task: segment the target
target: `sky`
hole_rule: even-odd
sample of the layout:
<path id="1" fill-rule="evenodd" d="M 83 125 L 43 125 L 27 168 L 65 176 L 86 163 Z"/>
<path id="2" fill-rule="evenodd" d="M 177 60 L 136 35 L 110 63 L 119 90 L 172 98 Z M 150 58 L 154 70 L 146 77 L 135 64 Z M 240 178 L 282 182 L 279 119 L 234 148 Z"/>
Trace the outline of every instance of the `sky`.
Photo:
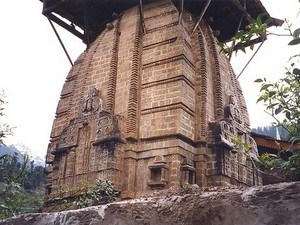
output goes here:
<path id="1" fill-rule="evenodd" d="M 5 112 L 6 116 L 0 118 L 1 122 L 5 122 L 14 127 L 14 135 L 9 137 L 4 140 L 6 144 L 22 143 L 27 146 L 40 156 L 45 156 L 55 113 L 61 90 L 71 66 L 48 21 L 42 14 L 42 3 L 38 0 L 21 0 L 17 1 L 0 1 L 1 10 L 0 19 L 1 30 L 0 41 L 0 91 L 4 90 L 6 97 Z M 264 77 L 275 80 L 282 75 L 289 56 L 299 51 L 299 47 L 290 47 L 286 45 L 291 39 L 273 36 L 268 38 L 253 60 L 239 79 L 244 93 L 250 116 L 251 127 L 263 126 L 271 123 L 272 119 L 265 113 L 262 104 L 256 104 L 259 92 L 259 86 L 253 82 L 256 78 Z M 299 9 L 299 0 L 262 0 L 263 4 L 272 17 L 283 19 L 287 16 L 296 25 L 300 23 L 295 20 Z M 58 26 L 56 27 L 73 61 L 85 50 L 85 45 L 76 37 Z M 238 75 L 253 53 L 249 49 L 247 54 L 239 54 L 232 59 L 233 68 Z M 271 29 L 275 33 L 286 33 L 283 28 Z"/>

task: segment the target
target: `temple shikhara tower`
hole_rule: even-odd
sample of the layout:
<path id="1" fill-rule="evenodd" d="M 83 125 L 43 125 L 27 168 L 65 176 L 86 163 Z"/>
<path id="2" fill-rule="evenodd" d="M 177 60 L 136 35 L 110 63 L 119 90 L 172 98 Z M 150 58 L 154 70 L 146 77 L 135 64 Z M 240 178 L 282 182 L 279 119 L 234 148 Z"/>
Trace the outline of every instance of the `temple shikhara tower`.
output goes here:
<path id="1" fill-rule="evenodd" d="M 74 63 L 63 86 L 54 121 L 46 160 L 47 172 L 46 196 L 55 196 L 60 183 L 73 188 L 84 182 L 93 183 L 98 178 L 110 180 L 119 192 L 121 199 L 134 198 L 158 189 L 168 189 L 172 187 L 180 187 L 186 183 L 208 186 L 242 185 L 249 186 L 261 184 L 261 176 L 256 170 L 252 170 L 252 162 L 243 155 L 241 150 L 234 147 L 234 139 L 238 137 L 244 142 L 252 146 L 250 153 L 257 156 L 256 144 L 250 135 L 249 120 L 241 88 L 227 57 L 220 52 L 218 42 L 228 41 L 240 29 L 244 28 L 255 18 L 264 12 L 264 19 L 271 18 L 259 0 L 198 0 L 157 1 L 151 0 L 102 0 L 43 0 L 43 13 L 48 19 L 60 25 L 80 38 L 87 44 L 87 48 Z M 277 25 L 274 19 L 271 25 Z"/>

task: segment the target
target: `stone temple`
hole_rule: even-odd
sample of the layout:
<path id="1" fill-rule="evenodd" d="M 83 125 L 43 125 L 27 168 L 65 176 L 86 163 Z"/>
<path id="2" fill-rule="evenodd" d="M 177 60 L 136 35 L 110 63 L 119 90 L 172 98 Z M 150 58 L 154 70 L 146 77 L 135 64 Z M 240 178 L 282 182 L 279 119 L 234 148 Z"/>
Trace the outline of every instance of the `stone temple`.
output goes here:
<path id="1" fill-rule="evenodd" d="M 261 184 L 261 175 L 252 169 L 253 165 L 242 153 L 239 149 L 234 148 L 234 138 L 239 137 L 246 143 L 252 146 L 250 151 L 253 156 L 257 154 L 256 143 L 250 135 L 249 120 L 241 88 L 227 57 L 220 52 L 218 41 L 228 41 L 238 30 L 246 27 L 252 19 L 263 13 L 266 19 L 271 18 L 259 0 L 246 1 L 240 0 L 185 1 L 115 0 L 76 0 L 72 1 L 54 0 L 43 0 L 43 14 L 80 38 L 87 44 L 87 48 L 74 63 L 63 86 L 54 121 L 46 160 L 47 168 L 46 196 L 56 196 L 60 183 L 69 187 L 76 187 L 84 182 L 93 183 L 98 178 L 111 180 L 121 199 L 134 198 L 156 190 L 180 187 L 187 183 L 197 184 L 201 187 L 234 185 L 249 186 Z M 82 28 L 83 34 L 78 31 L 75 27 Z M 271 25 L 276 25 L 276 19 L 273 19 Z M 52 203 L 46 201 L 46 206 Z"/>

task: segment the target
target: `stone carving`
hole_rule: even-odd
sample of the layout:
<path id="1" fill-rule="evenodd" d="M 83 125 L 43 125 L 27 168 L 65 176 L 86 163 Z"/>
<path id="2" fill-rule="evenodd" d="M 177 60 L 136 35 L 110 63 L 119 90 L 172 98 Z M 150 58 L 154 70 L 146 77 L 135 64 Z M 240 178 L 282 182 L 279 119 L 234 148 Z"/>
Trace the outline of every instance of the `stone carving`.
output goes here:
<path id="1" fill-rule="evenodd" d="M 194 163 L 191 159 L 187 158 L 185 158 L 182 164 L 180 169 L 181 169 L 182 172 L 183 170 L 184 179 L 185 183 L 194 184 L 195 182 L 195 177 L 196 169 L 194 165 Z"/>
<path id="2" fill-rule="evenodd" d="M 236 100 L 235 96 L 231 95 L 229 97 L 230 99 L 230 103 L 228 107 L 229 107 L 229 117 L 235 122 L 240 125 L 243 125 L 243 121 L 242 114 L 237 104 L 237 100 Z"/>
<path id="3" fill-rule="evenodd" d="M 245 177 L 249 180 L 254 180 L 254 175 L 247 172 L 244 166 L 248 163 L 245 156 L 238 149 L 234 152 L 234 137 L 239 137 L 245 142 L 251 144 L 254 156 L 256 154 L 255 143 L 251 142 L 247 112 L 240 87 L 227 58 L 219 53 L 217 41 L 210 26 L 203 20 L 197 25 L 197 15 L 185 10 L 178 11 L 173 1 L 147 1 L 148 6 L 143 9 L 147 17 L 142 21 L 138 5 L 123 3 L 127 10 L 118 7 L 122 15 L 112 22 L 114 26 L 113 30 L 106 29 L 93 40 L 74 65 L 62 92 L 62 100 L 59 104 L 51 138 L 54 148 L 55 158 L 47 161 L 53 165 L 53 171 L 47 175 L 53 185 L 52 193 L 56 192 L 54 185 L 61 176 L 63 182 L 73 187 L 80 181 L 86 181 L 91 184 L 98 178 L 109 179 L 119 185 L 121 199 L 134 198 L 153 189 L 179 187 L 187 183 L 196 183 L 200 186 L 226 185 L 233 181 L 238 185 L 247 183 Z M 221 10 L 225 6 L 216 2 L 213 7 Z M 146 33 L 141 30 L 144 25 L 147 29 Z M 114 1 L 107 1 L 103 5 L 110 4 Z M 191 35 L 194 26 L 196 35 Z M 181 24 L 177 21 L 181 13 Z M 96 22 L 94 27 L 101 27 Z M 192 4 L 201 6 L 200 2 Z M 101 88 L 101 92 L 94 87 Z M 214 11 L 211 7 L 210 13 Z"/>
<path id="4" fill-rule="evenodd" d="M 56 145 L 52 142 L 53 143 L 49 143 L 46 156 L 46 161 L 45 159 L 46 164 L 52 164 L 54 160 L 54 154 L 56 149 Z"/>
<path id="5" fill-rule="evenodd" d="M 184 170 L 190 170 L 195 171 L 194 163 L 191 159 L 187 158 L 185 158 L 182 164 L 181 169 Z"/>
<path id="6" fill-rule="evenodd" d="M 165 160 L 163 156 L 156 156 L 154 160 L 153 164 L 149 165 L 150 175 L 150 179 L 147 183 L 147 187 L 148 186 L 152 189 L 159 189 L 165 187 L 167 184 L 168 183 L 166 179 L 166 172 L 168 169 L 168 167 Z"/>
<path id="7" fill-rule="evenodd" d="M 53 172 L 53 168 L 52 165 L 47 165 L 44 170 L 45 174 L 48 174 Z"/>
<path id="8" fill-rule="evenodd" d="M 211 134 L 212 132 L 213 136 L 211 136 L 211 144 L 216 145 L 220 145 L 224 146 L 229 149 L 232 149 L 234 145 L 233 140 L 233 138 L 237 136 L 237 131 L 236 127 L 232 124 L 224 120 L 221 121 L 213 123 L 210 124 Z"/>
<path id="9" fill-rule="evenodd" d="M 116 153 L 117 146 L 120 142 L 124 142 L 119 126 L 122 120 L 121 116 L 116 116 L 109 112 L 103 110 L 103 104 L 102 100 L 99 96 L 99 91 L 95 88 L 91 88 L 84 100 L 79 104 L 77 117 L 71 120 L 67 127 L 64 128 L 57 140 L 51 144 L 52 149 L 49 148 L 48 152 L 53 154 L 54 158 L 46 163 L 54 164 L 49 166 L 46 171 L 49 182 L 53 184 L 57 182 L 56 176 L 63 177 L 65 184 L 70 185 L 85 179 L 89 176 L 94 177 L 96 172 L 98 177 L 114 181 L 116 180 L 114 170 L 116 170 Z M 56 188 L 47 188 L 49 194 Z"/>
<path id="10" fill-rule="evenodd" d="M 251 144 L 251 148 L 248 153 L 249 153 L 249 154 L 252 158 L 257 159 L 258 154 L 258 150 L 257 145 L 255 141 L 251 136 L 248 135 L 246 136 L 247 138 L 246 144 L 247 142 L 250 146 Z"/>
<path id="11" fill-rule="evenodd" d="M 114 116 L 110 113 L 105 111 L 102 111 L 99 115 L 97 120 L 96 121 L 96 131 L 95 140 L 93 144 L 94 145 L 98 145 L 105 142 L 111 141 L 124 142 L 124 138 L 123 140 L 122 137 L 121 132 L 119 128 L 119 123 L 120 117 Z"/>
<path id="12" fill-rule="evenodd" d="M 80 105 L 80 116 L 72 120 L 68 126 L 64 129 L 60 136 L 58 145 L 56 151 L 61 151 L 78 145 L 79 132 L 79 128 L 83 126 L 82 125 L 86 126 L 89 120 L 93 119 L 93 118 L 97 112 L 102 112 L 103 110 L 103 102 L 101 98 L 99 96 L 99 92 L 100 91 L 95 88 L 91 88 L 86 98 Z M 79 124 L 82 123 L 84 124 Z"/>
<path id="13" fill-rule="evenodd" d="M 243 117 L 237 103 L 236 99 L 233 95 L 229 95 L 229 105 L 225 109 L 224 117 L 222 120 L 210 124 L 210 143 L 212 147 L 216 150 L 216 167 L 215 173 L 225 175 L 235 180 L 238 180 L 248 185 L 261 184 L 260 177 L 258 173 L 254 171 L 252 163 L 247 160 L 243 154 L 244 146 L 238 146 L 235 139 L 240 139 L 241 142 L 246 144 L 250 146 L 248 153 L 252 158 L 256 158 L 258 155 L 257 147 L 255 142 L 246 129 L 244 124 Z"/>
<path id="14" fill-rule="evenodd" d="M 68 148 L 70 148 L 77 145 L 78 141 L 78 128 L 76 124 L 74 124 L 74 121 L 72 121 L 69 126 L 64 129 L 60 137 L 58 146 L 57 147 L 57 151 L 65 150 Z"/>
<path id="15" fill-rule="evenodd" d="M 99 171 L 103 171 L 108 169 L 115 168 L 115 158 L 111 149 L 105 148 L 103 149 L 100 150 L 102 151 L 98 151 L 98 157 L 97 155 L 98 160 L 98 164 L 97 169 Z"/>
<path id="16" fill-rule="evenodd" d="M 46 154 L 46 163 L 49 164 L 53 163 L 54 159 L 54 155 L 49 152 Z"/>
<path id="17" fill-rule="evenodd" d="M 92 113 L 94 113 L 98 111 L 102 111 L 103 109 L 103 104 L 102 99 L 98 96 L 99 94 L 99 90 L 95 89 L 97 88 L 92 88 L 89 92 L 87 97 L 81 104 L 81 111 L 82 115 L 88 115 Z"/>

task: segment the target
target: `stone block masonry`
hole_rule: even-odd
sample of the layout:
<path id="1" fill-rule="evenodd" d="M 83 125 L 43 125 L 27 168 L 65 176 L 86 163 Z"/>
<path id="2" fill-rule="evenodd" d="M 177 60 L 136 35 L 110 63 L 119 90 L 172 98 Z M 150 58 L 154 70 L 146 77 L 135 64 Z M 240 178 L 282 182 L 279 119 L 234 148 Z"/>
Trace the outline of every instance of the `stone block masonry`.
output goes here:
<path id="1" fill-rule="evenodd" d="M 68 75 L 62 90 L 53 125 L 49 147 L 47 154 L 49 171 L 47 175 L 45 211 L 51 206 L 52 202 L 61 187 L 79 188 L 85 182 L 92 184 L 98 178 L 111 180 L 120 194 L 120 199 L 134 198 L 157 190 L 183 186 L 187 183 L 196 184 L 202 187 L 214 185 L 221 186 L 231 185 L 238 186 L 249 186 L 261 183 L 260 174 L 251 169 L 252 165 L 243 155 L 241 150 L 232 152 L 233 137 L 238 136 L 245 142 L 252 145 L 253 154 L 257 154 L 256 146 L 249 134 L 250 130 L 246 107 L 242 92 L 227 58 L 219 52 L 217 41 L 210 26 L 203 19 L 193 36 L 192 30 L 197 21 L 194 15 L 187 10 L 183 12 L 182 21 L 179 21 L 179 11 L 172 1 L 166 0 L 143 5 L 146 33 L 142 32 L 142 23 L 138 6 L 125 10 L 95 40 L 90 46 L 77 60 Z"/>

